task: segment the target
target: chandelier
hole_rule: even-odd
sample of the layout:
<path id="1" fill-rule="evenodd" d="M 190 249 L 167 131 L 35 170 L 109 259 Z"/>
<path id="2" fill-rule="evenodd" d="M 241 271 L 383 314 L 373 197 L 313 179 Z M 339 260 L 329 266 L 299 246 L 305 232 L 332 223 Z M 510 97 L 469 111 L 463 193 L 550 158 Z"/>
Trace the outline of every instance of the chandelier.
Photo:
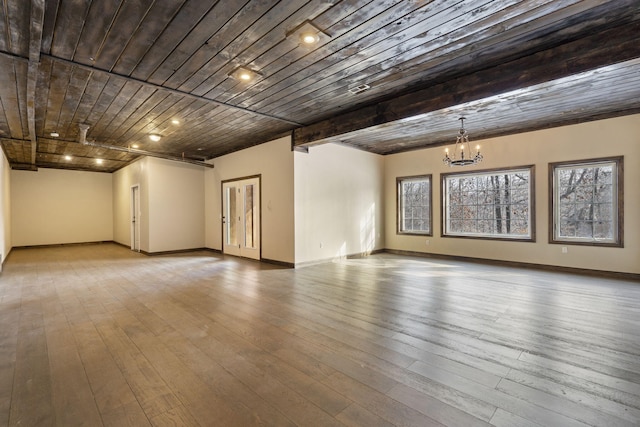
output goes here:
<path id="1" fill-rule="evenodd" d="M 460 117 L 461 125 L 459 132 L 457 136 L 454 150 L 452 155 L 450 158 L 448 147 L 445 151 L 445 155 L 443 162 L 450 167 L 455 166 L 464 166 L 477 164 L 482 161 L 483 157 L 479 150 L 480 146 L 476 146 L 476 152 L 474 156 L 472 156 L 467 132 L 464 127 L 464 123 L 465 117 Z M 465 159 L 465 149 L 468 154 Z"/>

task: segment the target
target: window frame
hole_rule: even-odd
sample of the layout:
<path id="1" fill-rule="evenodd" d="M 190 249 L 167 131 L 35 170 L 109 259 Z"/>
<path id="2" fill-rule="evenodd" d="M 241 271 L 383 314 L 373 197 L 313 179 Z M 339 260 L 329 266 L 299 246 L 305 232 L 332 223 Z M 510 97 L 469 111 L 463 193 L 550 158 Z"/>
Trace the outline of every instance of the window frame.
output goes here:
<path id="1" fill-rule="evenodd" d="M 624 247 L 624 200 L 623 196 L 624 192 L 624 167 L 623 156 L 608 157 L 548 163 L 549 199 L 549 244 L 574 245 L 604 247 Z M 614 230 L 617 234 L 613 240 L 604 240 L 577 238 L 564 238 L 557 236 L 558 219 L 556 215 L 556 209 L 558 204 L 556 193 L 556 175 L 555 171 L 559 168 L 564 168 L 572 166 L 578 168 L 593 167 L 598 164 L 606 164 L 614 163 L 616 170 L 612 175 L 615 179 L 615 190 L 613 194 L 617 197 L 612 206 L 617 210 L 612 217 L 617 221 L 614 226 Z"/>
<path id="2" fill-rule="evenodd" d="M 433 183 L 432 174 L 423 174 L 419 175 L 396 177 L 396 235 L 402 235 L 427 236 L 433 236 Z M 428 198 L 429 208 L 428 210 L 429 214 L 428 222 L 429 228 L 429 232 L 407 231 L 403 231 L 402 227 L 403 215 L 403 208 L 401 200 L 402 193 L 401 186 L 404 181 L 409 181 L 412 180 L 429 180 L 429 186 Z"/>
<path id="3" fill-rule="evenodd" d="M 441 237 L 486 240 L 508 241 L 515 242 L 536 242 L 536 225 L 535 192 L 535 164 L 509 167 L 476 170 L 470 171 L 441 173 L 441 222 L 440 226 L 441 230 Z M 453 234 L 447 232 L 447 219 L 448 211 L 446 183 L 448 178 L 455 176 L 498 175 L 516 171 L 527 171 L 529 175 L 529 235 L 525 237 L 521 236 L 513 236 L 493 234 L 465 234 L 459 233 Z"/>

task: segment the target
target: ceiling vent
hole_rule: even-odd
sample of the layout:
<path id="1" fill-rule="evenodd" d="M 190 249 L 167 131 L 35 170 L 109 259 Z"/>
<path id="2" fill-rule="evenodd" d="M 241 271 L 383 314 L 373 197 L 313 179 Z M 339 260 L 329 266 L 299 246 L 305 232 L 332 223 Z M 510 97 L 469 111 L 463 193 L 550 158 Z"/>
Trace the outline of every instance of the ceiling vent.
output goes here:
<path id="1" fill-rule="evenodd" d="M 349 93 L 353 94 L 354 95 L 359 94 L 366 91 L 370 89 L 370 86 L 366 84 L 362 84 L 348 89 Z"/>

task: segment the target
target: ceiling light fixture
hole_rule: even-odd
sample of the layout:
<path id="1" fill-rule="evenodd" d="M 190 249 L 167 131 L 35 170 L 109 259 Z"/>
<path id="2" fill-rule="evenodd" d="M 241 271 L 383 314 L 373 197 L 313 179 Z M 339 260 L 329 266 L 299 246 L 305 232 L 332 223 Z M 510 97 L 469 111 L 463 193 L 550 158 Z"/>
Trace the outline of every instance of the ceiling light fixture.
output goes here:
<path id="1" fill-rule="evenodd" d="M 65 154 L 64 159 L 68 161 L 72 160 L 72 157 L 70 155 L 66 155 Z"/>
<path id="2" fill-rule="evenodd" d="M 153 141 L 153 142 L 157 142 L 160 141 L 161 137 L 161 135 L 157 134 L 149 134 L 149 139 Z"/>
<path id="3" fill-rule="evenodd" d="M 261 75 L 257 72 L 245 67 L 239 67 L 229 74 L 229 76 L 240 82 L 247 83 L 254 81 Z"/>
<path id="4" fill-rule="evenodd" d="M 286 38 L 293 38 L 297 37 L 299 41 L 300 45 L 307 47 L 312 47 L 329 38 L 329 35 L 324 32 L 317 27 L 311 22 L 307 20 L 286 34 Z"/>
<path id="5" fill-rule="evenodd" d="M 96 163 L 101 165 L 102 163 L 103 165 L 104 160 L 100 158 L 97 158 L 96 161 Z"/>
<path id="6" fill-rule="evenodd" d="M 175 125 L 179 125 L 180 123 L 181 122 L 177 119 L 174 119 L 170 122 Z"/>
<path id="7" fill-rule="evenodd" d="M 51 132 L 50 135 L 51 137 L 56 138 L 60 136 L 59 133 L 54 131 L 55 132 Z"/>
<path id="8" fill-rule="evenodd" d="M 132 143 L 131 148 L 136 149 L 140 148 L 139 147 L 139 145 L 137 144 L 133 144 Z"/>
<path id="9" fill-rule="evenodd" d="M 483 157 L 479 150 L 480 146 L 476 146 L 476 154 L 471 158 L 471 151 L 467 132 L 464 127 L 464 123 L 465 117 L 460 117 L 461 125 L 457 136 L 453 154 L 450 158 L 448 147 L 445 151 L 445 155 L 443 162 L 450 167 L 455 166 L 461 166 L 474 165 L 482 161 Z M 465 159 L 465 155 L 464 151 L 466 147 L 469 157 Z M 460 156 L 458 159 L 458 153 Z"/>

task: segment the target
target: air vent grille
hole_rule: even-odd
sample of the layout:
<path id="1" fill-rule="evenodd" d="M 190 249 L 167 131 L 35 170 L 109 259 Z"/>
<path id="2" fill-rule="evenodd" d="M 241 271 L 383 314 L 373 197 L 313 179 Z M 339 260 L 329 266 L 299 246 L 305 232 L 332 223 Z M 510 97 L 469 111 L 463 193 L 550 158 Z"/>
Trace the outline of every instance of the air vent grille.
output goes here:
<path id="1" fill-rule="evenodd" d="M 349 92 L 354 95 L 357 94 L 364 92 L 370 89 L 370 86 L 367 84 L 362 84 L 348 89 Z"/>

